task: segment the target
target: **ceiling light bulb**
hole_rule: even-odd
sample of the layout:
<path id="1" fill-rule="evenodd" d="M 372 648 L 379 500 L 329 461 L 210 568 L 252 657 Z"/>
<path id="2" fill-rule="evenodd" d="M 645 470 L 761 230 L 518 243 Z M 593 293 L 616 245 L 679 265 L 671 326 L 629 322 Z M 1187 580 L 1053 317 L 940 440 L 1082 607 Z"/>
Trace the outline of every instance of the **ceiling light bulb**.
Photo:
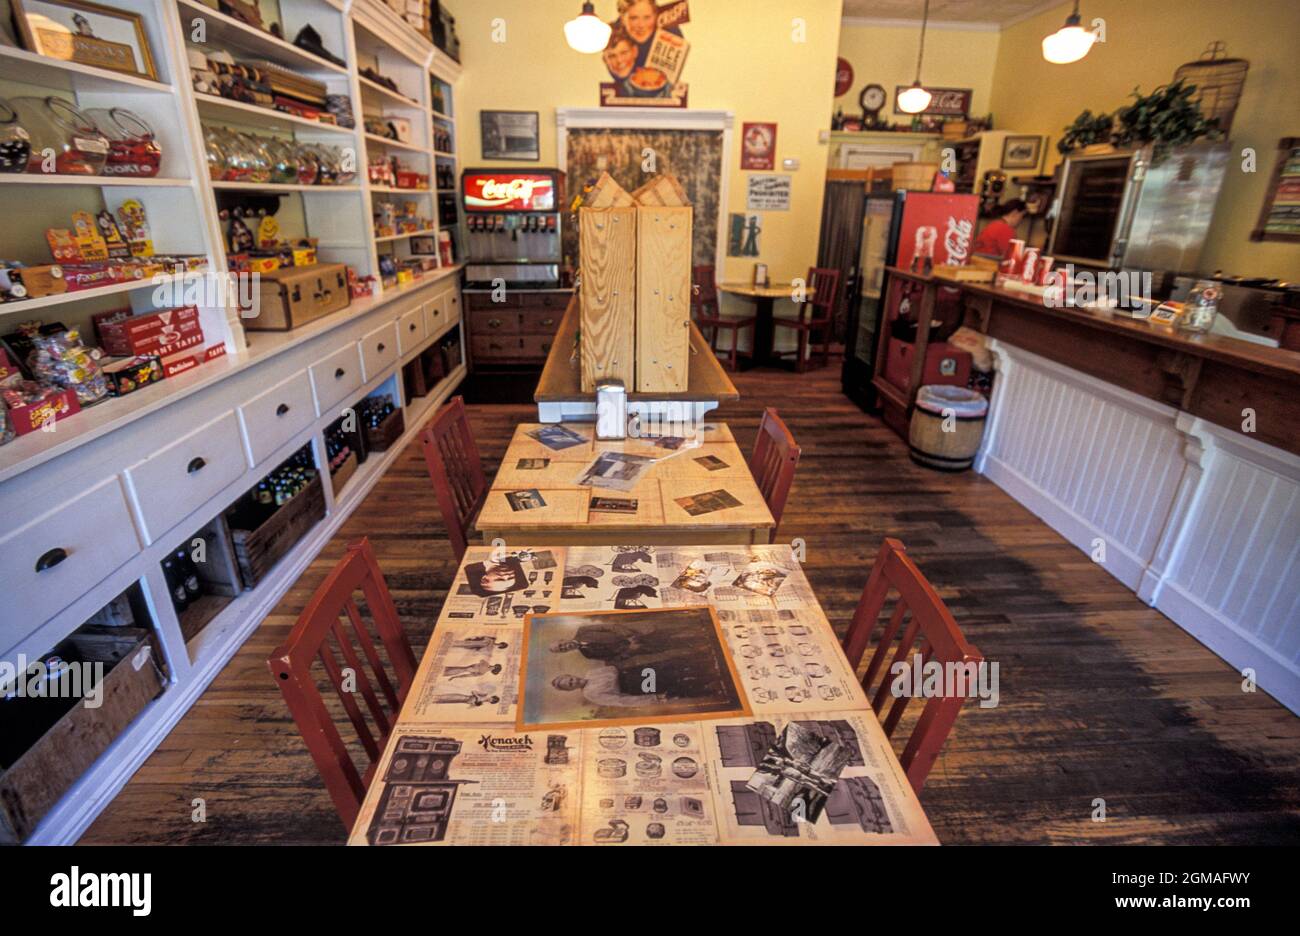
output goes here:
<path id="1" fill-rule="evenodd" d="M 1070 15 L 1061 29 L 1043 38 L 1042 43 L 1042 53 L 1046 61 L 1055 64 L 1068 64 L 1079 60 L 1086 56 L 1096 39 L 1096 34 L 1082 28 L 1080 24 L 1081 20 L 1077 12 Z"/>
<path id="2" fill-rule="evenodd" d="M 579 16 L 565 23 L 564 30 L 567 43 L 573 49 L 582 53 L 596 53 L 605 49 L 608 44 L 612 31 L 611 27 L 596 16 L 592 2 L 585 2 Z"/>
<path id="3" fill-rule="evenodd" d="M 931 93 L 924 89 L 917 81 L 912 86 L 898 94 L 896 101 L 898 108 L 905 113 L 914 114 L 921 113 L 930 105 L 932 97 Z"/>

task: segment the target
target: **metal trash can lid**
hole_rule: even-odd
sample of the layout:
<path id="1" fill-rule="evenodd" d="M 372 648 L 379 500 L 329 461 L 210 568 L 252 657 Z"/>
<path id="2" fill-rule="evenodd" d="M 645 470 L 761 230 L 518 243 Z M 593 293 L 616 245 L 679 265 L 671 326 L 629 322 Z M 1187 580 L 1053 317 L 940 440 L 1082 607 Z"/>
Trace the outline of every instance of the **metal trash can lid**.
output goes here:
<path id="1" fill-rule="evenodd" d="M 967 388 L 949 385 L 926 385 L 919 389 L 916 400 L 916 406 L 926 412 L 941 416 L 946 415 L 946 411 L 951 411 L 959 419 L 983 418 L 987 414 L 988 400 L 978 392 Z"/>

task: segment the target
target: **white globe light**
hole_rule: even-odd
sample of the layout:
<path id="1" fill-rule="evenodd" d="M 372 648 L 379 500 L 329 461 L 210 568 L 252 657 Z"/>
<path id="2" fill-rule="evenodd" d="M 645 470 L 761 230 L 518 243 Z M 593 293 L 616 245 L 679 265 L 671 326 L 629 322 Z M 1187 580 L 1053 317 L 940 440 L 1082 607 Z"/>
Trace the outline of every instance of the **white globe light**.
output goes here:
<path id="1" fill-rule="evenodd" d="M 1096 39 L 1095 34 L 1077 25 L 1066 25 L 1056 32 L 1043 38 L 1042 43 L 1043 56 L 1048 63 L 1065 64 L 1075 62 L 1086 56 Z"/>
<path id="2" fill-rule="evenodd" d="M 932 98 L 932 94 L 918 84 L 914 85 L 899 94 L 896 101 L 898 108 L 905 113 L 914 114 L 923 112 L 930 104 Z"/>
<path id="3" fill-rule="evenodd" d="M 564 30 L 567 43 L 573 49 L 582 53 L 596 53 L 606 49 L 612 32 L 611 26 L 601 20 L 595 15 L 592 3 L 588 2 L 583 5 L 582 13 L 577 17 L 565 23 Z"/>

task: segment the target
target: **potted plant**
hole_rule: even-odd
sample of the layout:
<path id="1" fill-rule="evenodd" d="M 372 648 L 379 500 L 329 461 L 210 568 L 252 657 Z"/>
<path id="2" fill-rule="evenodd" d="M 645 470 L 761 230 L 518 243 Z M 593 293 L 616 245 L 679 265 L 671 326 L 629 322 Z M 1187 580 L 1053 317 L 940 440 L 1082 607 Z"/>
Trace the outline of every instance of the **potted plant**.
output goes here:
<path id="1" fill-rule="evenodd" d="M 1086 108 L 1075 118 L 1074 122 L 1065 128 L 1057 146 L 1058 151 L 1065 156 L 1079 149 L 1091 152 L 1112 148 L 1113 117 L 1108 114 L 1094 114 Z"/>
<path id="2" fill-rule="evenodd" d="M 1215 138 L 1219 135 L 1217 118 L 1208 120 L 1202 115 L 1197 104 L 1191 99 L 1197 88 L 1181 79 L 1157 88 L 1145 97 L 1135 87 L 1132 102 L 1116 111 L 1114 118 L 1113 143 L 1119 147 L 1136 147 L 1151 144 L 1153 148 L 1152 158 L 1156 163 L 1173 147 L 1189 144 L 1203 137 Z"/>

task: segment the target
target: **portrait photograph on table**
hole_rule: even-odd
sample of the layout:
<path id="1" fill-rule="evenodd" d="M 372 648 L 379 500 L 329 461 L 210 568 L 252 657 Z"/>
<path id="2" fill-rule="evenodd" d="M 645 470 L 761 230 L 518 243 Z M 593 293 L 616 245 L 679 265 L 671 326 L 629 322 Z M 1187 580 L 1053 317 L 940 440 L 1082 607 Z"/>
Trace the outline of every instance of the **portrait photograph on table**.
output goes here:
<path id="1" fill-rule="evenodd" d="M 744 714 L 751 712 L 713 608 L 701 607 L 619 611 L 591 611 L 525 616 L 523 659 L 516 724 L 518 730 L 625 724 L 647 720 L 683 720 Z"/>

